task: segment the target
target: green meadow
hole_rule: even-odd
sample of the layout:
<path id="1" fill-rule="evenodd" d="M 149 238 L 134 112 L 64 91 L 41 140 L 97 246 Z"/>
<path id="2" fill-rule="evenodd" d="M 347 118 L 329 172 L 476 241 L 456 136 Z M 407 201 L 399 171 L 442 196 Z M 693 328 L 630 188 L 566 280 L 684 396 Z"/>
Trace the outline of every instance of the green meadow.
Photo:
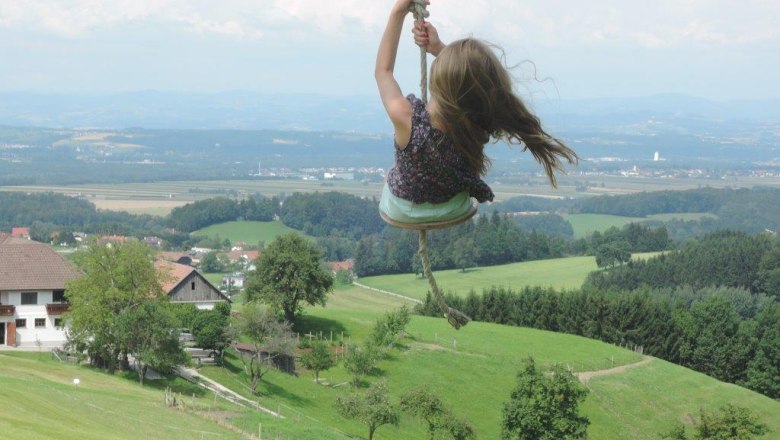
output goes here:
<path id="1" fill-rule="evenodd" d="M 281 221 L 262 222 L 256 221 L 233 221 L 210 226 L 192 232 L 192 236 L 206 236 L 211 237 L 218 236 L 223 239 L 226 238 L 233 242 L 242 241 L 254 245 L 262 241 L 268 243 L 278 236 L 293 232 L 302 233 L 284 225 Z"/>
<path id="2" fill-rule="evenodd" d="M 526 286 L 552 287 L 558 289 L 574 289 L 580 287 L 589 273 L 598 269 L 594 257 L 581 256 L 555 259 L 530 261 L 494 266 L 472 268 L 465 271 L 457 270 L 434 271 L 437 283 L 444 292 L 465 296 L 472 290 L 480 294 L 485 287 L 500 286 L 519 288 Z M 413 274 L 397 274 L 360 278 L 358 282 L 367 286 L 422 300 L 429 288 L 426 278 Z M 647 258 L 658 253 L 636 253 L 631 258 Z"/>
<path id="3" fill-rule="evenodd" d="M 189 398 L 185 400 L 195 407 L 186 410 L 163 406 L 163 391 L 153 385 L 140 387 L 135 379 L 112 376 L 100 371 L 51 360 L 51 353 L 12 353 L 0 352 L 0 399 L 14 404 L 0 412 L 0 437 L 26 439 L 136 439 L 141 438 L 174 439 L 241 439 L 241 436 L 211 420 L 206 416 L 214 401 L 197 387 L 175 381 L 171 385 Z M 72 383 L 77 377 L 81 383 L 77 386 Z M 213 410 L 223 410 L 221 402 Z"/>
<path id="4" fill-rule="evenodd" d="M 574 239 L 584 238 L 596 231 L 604 231 L 612 227 L 622 228 L 623 226 L 632 222 L 640 222 L 645 220 L 645 218 L 620 216 L 599 214 L 566 214 L 561 216 L 570 223 L 574 232 Z"/>

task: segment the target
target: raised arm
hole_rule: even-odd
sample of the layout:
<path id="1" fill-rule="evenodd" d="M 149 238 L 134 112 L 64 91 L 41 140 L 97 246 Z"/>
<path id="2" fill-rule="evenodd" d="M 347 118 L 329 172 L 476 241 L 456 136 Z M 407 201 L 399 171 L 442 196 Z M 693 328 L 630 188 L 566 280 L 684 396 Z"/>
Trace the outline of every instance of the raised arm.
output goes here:
<path id="1" fill-rule="evenodd" d="M 416 21 L 412 30 L 414 36 L 414 40 L 417 45 L 425 48 L 427 52 L 435 56 L 437 56 L 446 45 L 440 40 L 437 30 L 433 24 L 429 22 L 418 22 Z"/>
<path id="2" fill-rule="evenodd" d="M 398 0 L 391 10 L 387 25 L 379 45 L 375 69 L 375 77 L 381 98 L 387 113 L 395 128 L 395 139 L 399 148 L 404 148 L 409 141 L 411 133 L 411 122 L 412 110 L 411 105 L 405 98 L 393 74 L 403 21 L 407 14 L 411 0 Z"/>

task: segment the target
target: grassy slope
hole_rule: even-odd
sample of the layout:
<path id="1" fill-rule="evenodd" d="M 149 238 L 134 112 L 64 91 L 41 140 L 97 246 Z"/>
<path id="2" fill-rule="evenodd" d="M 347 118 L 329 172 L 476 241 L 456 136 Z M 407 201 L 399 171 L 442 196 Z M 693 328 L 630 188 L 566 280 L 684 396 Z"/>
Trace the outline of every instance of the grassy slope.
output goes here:
<path id="1" fill-rule="evenodd" d="M 655 358 L 651 363 L 616 375 L 593 378 L 588 384 L 591 392 L 584 406 L 585 413 L 589 415 L 591 422 L 589 437 L 595 439 L 620 438 L 617 434 L 624 433 L 623 438 L 652 439 L 651 433 L 668 432 L 677 421 L 688 425 L 691 420 L 698 420 L 700 409 L 712 411 L 728 403 L 748 408 L 773 430 L 762 439 L 780 439 L 780 402 L 732 384 L 723 383 L 704 375 Z"/>
<path id="2" fill-rule="evenodd" d="M 193 232 L 192 235 L 197 236 L 214 236 L 219 235 L 221 239 L 228 238 L 231 242 L 242 241 L 254 245 L 261 241 L 268 243 L 277 236 L 292 232 L 302 233 L 286 226 L 280 221 L 265 222 L 251 221 L 232 221 L 207 227 Z"/>
<path id="3" fill-rule="evenodd" d="M 415 316 L 408 329 L 410 337 L 380 365 L 376 375 L 366 378 L 365 383 L 386 379 L 395 400 L 404 391 L 427 384 L 457 413 L 474 423 L 480 438 L 498 438 L 502 404 L 508 399 L 520 359 L 531 354 L 543 365 L 561 361 L 577 371 L 607 368 L 639 360 L 638 354 L 576 336 L 475 322 L 456 332 L 443 320 Z M 199 438 L 235 438 L 235 434 L 189 412 L 162 408 L 160 391 L 83 367 L 37 359 L 37 354 L 0 355 L 0 399 L 14 402 L 14 411 L 0 411 L 0 432 L 16 438 Z M 773 434 L 780 432 L 780 404 L 755 393 L 656 359 L 652 363 L 612 376 L 593 378 L 588 385 L 592 391 L 582 410 L 591 419 L 590 439 L 654 439 L 678 420 L 689 420 L 702 407 L 711 411 L 727 401 L 752 408 L 774 430 Z M 313 384 L 311 373 L 300 369 L 298 377 L 271 371 L 262 386 L 260 402 L 288 417 L 282 421 L 256 412 L 222 407 L 233 424 L 252 433 L 262 424 L 263 438 L 306 439 L 338 439 L 367 435 L 364 426 L 340 417 L 333 408 L 334 398 L 349 391 L 347 373 L 339 366 L 321 374 L 332 386 Z M 342 331 L 349 345 L 363 339 L 378 315 L 401 305 L 404 301 L 352 287 L 338 287 L 325 307 L 308 308 L 298 330 L 340 337 Z M 247 389 L 241 378 L 241 363 L 233 357 L 228 367 L 204 367 L 202 371 L 244 394 Z M 406 415 L 398 427 L 380 427 L 376 439 L 424 438 L 424 426 Z M 211 397 L 200 394 L 196 400 L 202 408 L 210 404 Z M 81 378 L 81 386 L 75 387 L 70 383 L 75 376 Z"/>
<path id="4" fill-rule="evenodd" d="M 509 286 L 516 288 L 527 286 L 536 286 L 553 287 L 557 289 L 570 289 L 579 288 L 589 273 L 598 269 L 594 257 L 570 257 L 561 259 L 540 260 L 470 269 L 465 272 L 458 270 L 435 271 L 435 276 L 438 286 L 446 292 L 464 296 L 472 289 L 479 293 L 486 287 L 495 286 Z M 368 286 L 389 291 L 418 299 L 424 299 L 429 287 L 426 279 L 412 274 L 398 274 L 362 278 L 357 281 Z M 645 258 L 658 253 L 637 253 L 632 258 Z"/>
<path id="5" fill-rule="evenodd" d="M 82 367 L 51 361 L 47 354 L 14 353 L 9 355 L 0 353 L 0 400 L 9 404 L 0 414 L 0 437 L 32 439 L 126 439 L 149 438 L 182 439 L 200 438 L 215 439 L 236 439 L 241 437 L 209 420 L 190 412 L 164 407 L 162 403 L 162 392 L 149 386 L 141 388 L 136 382 Z M 205 407 L 211 400 L 207 398 L 196 398 L 197 405 Z M 80 378 L 79 387 L 72 384 L 73 378 Z"/>
<path id="6" fill-rule="evenodd" d="M 390 358 L 379 363 L 377 375 L 367 378 L 365 384 L 386 378 L 395 400 L 404 391 L 427 384 L 458 414 L 467 417 L 475 426 L 480 438 L 498 438 L 502 403 L 508 400 L 520 359 L 532 354 L 540 364 L 565 363 L 577 371 L 603 369 L 636 361 L 641 358 L 632 352 L 585 338 L 524 328 L 517 328 L 474 322 L 459 331 L 452 330 L 444 320 L 415 316 L 408 328 L 410 338 L 403 341 L 403 348 L 392 353 Z M 588 384 L 592 391 L 584 406 L 584 412 L 591 420 L 590 439 L 656 439 L 659 432 L 667 431 L 676 420 L 684 420 L 686 414 L 697 414 L 699 408 L 714 409 L 728 401 L 753 408 L 776 432 L 780 432 L 780 403 L 739 387 L 723 383 L 695 372 L 655 359 L 650 364 L 613 376 L 595 378 Z M 335 397 L 349 391 L 348 386 L 326 386 L 314 384 L 310 373 L 300 369 L 298 378 L 271 371 L 262 389 L 266 396 L 261 400 L 273 409 L 280 409 L 290 420 L 301 421 L 312 433 L 300 432 L 301 439 L 344 438 L 333 426 L 350 434 L 366 437 L 366 430 L 362 425 L 343 419 L 332 408 Z M 382 312 L 400 306 L 401 300 L 355 288 L 340 288 L 332 295 L 327 307 L 308 308 L 298 330 L 340 337 L 342 330 L 348 343 L 352 344 L 365 338 L 371 325 Z M 424 427 L 412 418 L 404 416 L 399 427 L 382 426 L 377 432 L 377 439 L 424 438 Z M 247 389 L 240 378 L 240 362 L 233 360 L 233 366 L 229 368 L 208 367 L 204 371 L 238 390 Z M 320 375 L 331 384 L 343 384 L 349 380 L 348 374 L 339 366 Z M 247 415 L 233 420 L 239 425 L 254 426 L 253 416 Z M 453 340 L 457 340 L 457 351 L 453 345 Z"/>
<path id="7" fill-rule="evenodd" d="M 508 286 L 519 287 L 527 285 L 551 286 L 557 288 L 576 288 L 580 286 L 588 273 L 597 269 L 594 257 L 573 257 L 557 259 L 532 261 L 495 266 L 474 268 L 463 272 L 459 270 L 449 270 L 435 271 L 436 282 L 446 292 L 464 296 L 472 289 L 479 293 L 484 288 L 492 286 Z M 359 283 L 423 300 L 429 287 L 426 279 L 413 274 L 399 274 L 360 278 Z"/>

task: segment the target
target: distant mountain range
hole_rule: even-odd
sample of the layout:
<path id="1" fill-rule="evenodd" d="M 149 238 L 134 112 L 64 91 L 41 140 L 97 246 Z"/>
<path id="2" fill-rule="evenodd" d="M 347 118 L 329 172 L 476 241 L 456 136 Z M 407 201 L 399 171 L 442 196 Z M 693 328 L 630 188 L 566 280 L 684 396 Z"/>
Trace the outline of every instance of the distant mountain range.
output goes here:
<path id="1" fill-rule="evenodd" d="M 188 149 L 201 144 L 207 154 L 220 146 L 239 156 L 241 151 L 236 142 L 253 150 L 267 140 L 266 154 L 306 150 L 305 155 L 334 153 L 324 145 L 341 148 L 356 144 L 347 155 L 380 153 L 385 154 L 392 130 L 378 96 L 343 96 L 263 94 L 238 91 L 219 93 L 184 93 L 144 91 L 131 93 L 103 94 L 66 94 L 0 93 L 0 127 L 107 128 L 131 134 L 144 131 L 146 146 L 157 145 L 163 152 L 186 139 Z M 679 160 L 780 163 L 780 100 L 750 101 L 713 101 L 681 95 L 658 95 L 649 97 L 575 100 L 540 99 L 528 104 L 538 113 L 549 132 L 571 144 L 585 158 L 612 157 L 651 160 L 656 152 L 667 160 Z M 493 147 L 490 154 L 500 161 L 517 159 L 517 152 Z M 358 138 L 346 143 L 344 135 Z M 314 132 L 330 132 L 321 136 Z M 12 138 L 0 139 L 8 143 Z M 373 159 L 360 162 L 374 163 Z"/>
<path id="2" fill-rule="evenodd" d="M 388 133 L 390 128 L 378 96 L 371 95 L 343 96 L 264 94 L 240 91 L 216 93 L 183 93 L 152 91 L 141 91 L 132 93 L 95 94 L 0 93 L 0 124 L 13 126 L 126 128 L 130 127 L 190 129 L 243 129 L 247 130 L 270 129 L 353 131 L 375 133 Z M 676 119 L 695 121 L 780 121 L 780 100 L 752 101 L 714 101 L 682 95 L 656 95 L 647 97 L 568 100 L 541 99 L 528 102 L 547 124 L 568 130 L 606 125 L 643 123 L 655 119 L 665 120 Z"/>

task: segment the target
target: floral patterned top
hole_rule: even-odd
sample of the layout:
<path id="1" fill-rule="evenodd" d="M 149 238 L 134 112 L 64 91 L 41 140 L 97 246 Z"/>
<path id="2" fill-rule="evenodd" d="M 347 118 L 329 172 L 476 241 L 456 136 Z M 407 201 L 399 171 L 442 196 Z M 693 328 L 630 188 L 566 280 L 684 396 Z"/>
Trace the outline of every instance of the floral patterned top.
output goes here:
<path id="1" fill-rule="evenodd" d="M 430 116 L 424 103 L 413 95 L 406 96 L 413 108 L 410 142 L 403 150 L 395 144 L 395 163 L 387 175 L 387 183 L 392 194 L 405 200 L 415 203 L 444 203 L 459 193 L 465 191 L 480 202 L 492 201 L 494 197 L 492 190 L 477 173 L 471 170 L 464 159 L 457 151 L 451 139 L 442 132 L 431 125 Z"/>

